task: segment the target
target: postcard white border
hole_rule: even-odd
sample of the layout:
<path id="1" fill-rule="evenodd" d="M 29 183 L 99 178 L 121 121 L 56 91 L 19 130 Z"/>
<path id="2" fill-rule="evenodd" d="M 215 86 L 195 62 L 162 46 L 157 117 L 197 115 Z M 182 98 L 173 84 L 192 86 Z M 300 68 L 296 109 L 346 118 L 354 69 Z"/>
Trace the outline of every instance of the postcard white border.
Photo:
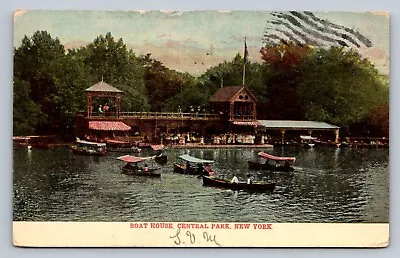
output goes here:
<path id="1" fill-rule="evenodd" d="M 13 242 L 15 246 L 34 247 L 371 247 L 386 247 L 389 243 L 389 224 L 319 223 L 220 223 L 164 222 L 38 222 L 13 222 Z"/>

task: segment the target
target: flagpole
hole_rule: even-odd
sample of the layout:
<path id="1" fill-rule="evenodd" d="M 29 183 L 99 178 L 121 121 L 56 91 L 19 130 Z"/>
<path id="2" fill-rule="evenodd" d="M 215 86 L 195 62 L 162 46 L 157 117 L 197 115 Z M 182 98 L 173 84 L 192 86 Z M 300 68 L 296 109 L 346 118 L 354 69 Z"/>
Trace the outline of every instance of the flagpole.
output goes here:
<path id="1" fill-rule="evenodd" d="M 245 43 L 244 41 L 245 45 L 244 54 L 243 60 L 244 58 L 243 71 L 243 79 L 242 83 L 244 87 L 245 83 L 245 72 L 248 53 L 247 51 L 246 36 L 245 38 Z"/>
<path id="2" fill-rule="evenodd" d="M 243 80 L 242 84 L 245 85 L 245 71 L 246 63 L 244 60 L 243 71 Z"/>

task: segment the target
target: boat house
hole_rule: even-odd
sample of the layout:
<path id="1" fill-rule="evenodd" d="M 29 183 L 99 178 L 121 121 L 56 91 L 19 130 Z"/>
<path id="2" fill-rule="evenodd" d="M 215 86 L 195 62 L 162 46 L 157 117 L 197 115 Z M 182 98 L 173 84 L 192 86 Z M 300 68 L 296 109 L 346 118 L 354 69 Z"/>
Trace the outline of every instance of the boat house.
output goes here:
<path id="1" fill-rule="evenodd" d="M 257 120 L 257 99 L 255 95 L 247 88 L 243 86 L 228 86 L 226 87 L 221 87 L 215 94 L 211 96 L 209 102 L 211 113 L 215 113 L 220 115 L 222 121 L 228 122 L 228 128 L 225 128 L 229 131 L 235 131 L 241 127 L 248 127 L 255 128 L 261 126 Z"/>
<path id="2" fill-rule="evenodd" d="M 167 134 L 181 134 L 203 136 L 211 135 L 240 133 L 256 135 L 257 134 L 280 133 L 281 142 L 284 143 L 287 132 L 307 131 L 310 136 L 314 131 L 333 132 L 337 143 L 339 135 L 339 127 L 320 122 L 306 121 L 262 120 L 257 120 L 257 98 L 249 89 L 243 86 L 229 86 L 219 88 L 211 97 L 208 102 L 210 108 L 208 113 L 185 113 L 141 112 L 121 111 L 123 92 L 111 85 L 102 81 L 86 89 L 87 110 L 78 114 L 76 118 L 75 129 L 76 137 L 84 137 L 88 135 L 94 135 L 99 138 L 115 138 L 121 136 L 145 139 L 154 143 L 158 142 Z M 108 108 L 103 110 L 105 104 Z"/>

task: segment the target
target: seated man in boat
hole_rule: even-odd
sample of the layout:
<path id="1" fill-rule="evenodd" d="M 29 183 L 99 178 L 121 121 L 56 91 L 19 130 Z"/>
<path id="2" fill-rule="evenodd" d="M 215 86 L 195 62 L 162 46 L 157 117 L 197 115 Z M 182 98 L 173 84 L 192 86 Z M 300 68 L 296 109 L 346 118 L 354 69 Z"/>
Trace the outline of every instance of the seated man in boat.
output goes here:
<path id="1" fill-rule="evenodd" d="M 247 184 L 252 184 L 252 179 L 250 174 L 247 174 Z"/>
<path id="2" fill-rule="evenodd" d="M 128 162 L 125 166 L 126 169 L 132 169 L 133 168 L 132 163 Z"/>
<path id="3" fill-rule="evenodd" d="M 203 167 L 203 164 L 199 163 L 197 165 L 197 171 L 201 173 L 202 172 L 205 170 L 205 167 Z"/>
<path id="4" fill-rule="evenodd" d="M 148 166 L 146 163 L 144 166 L 144 170 L 143 168 L 144 172 L 148 172 L 149 170 Z"/>
<path id="5" fill-rule="evenodd" d="M 187 170 L 191 169 L 191 165 L 189 161 L 187 161 L 186 164 L 186 168 Z"/>
<path id="6" fill-rule="evenodd" d="M 211 166 L 208 162 L 205 166 L 204 171 L 208 173 L 208 176 L 212 177 L 215 176 L 214 171 L 213 171 Z"/>
<path id="7" fill-rule="evenodd" d="M 232 183 L 239 183 L 239 181 L 235 174 L 234 174 L 232 179 L 231 182 Z"/>

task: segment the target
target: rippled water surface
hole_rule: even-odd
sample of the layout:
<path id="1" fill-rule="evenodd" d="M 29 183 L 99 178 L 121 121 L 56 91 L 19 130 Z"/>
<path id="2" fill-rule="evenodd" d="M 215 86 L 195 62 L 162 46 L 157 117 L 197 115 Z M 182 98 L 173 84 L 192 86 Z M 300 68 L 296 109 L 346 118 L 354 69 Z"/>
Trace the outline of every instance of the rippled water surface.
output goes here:
<path id="1" fill-rule="evenodd" d="M 348 149 L 322 148 L 306 149 L 289 147 L 265 150 L 270 153 L 281 156 L 296 156 L 298 169 L 294 173 L 250 171 L 247 168 L 247 160 L 256 158 L 259 149 L 168 149 L 169 163 L 161 167 L 162 179 L 129 176 L 120 173 L 124 163 L 116 160 L 117 152 L 104 157 L 75 156 L 68 148 L 58 148 L 50 150 L 38 150 L 14 149 L 14 220 L 48 221 L 176 221 L 211 222 L 215 221 L 240 222 L 388 222 L 389 210 L 389 151 L 384 149 Z M 214 169 L 219 175 L 229 177 L 234 173 L 243 178 L 249 172 L 257 178 L 278 183 L 274 193 L 260 193 L 252 194 L 242 191 L 226 190 L 202 186 L 202 180 L 196 177 L 172 173 L 172 162 L 182 153 L 187 153 L 200 158 L 215 160 Z M 150 151 L 145 150 L 141 155 L 151 155 Z"/>

